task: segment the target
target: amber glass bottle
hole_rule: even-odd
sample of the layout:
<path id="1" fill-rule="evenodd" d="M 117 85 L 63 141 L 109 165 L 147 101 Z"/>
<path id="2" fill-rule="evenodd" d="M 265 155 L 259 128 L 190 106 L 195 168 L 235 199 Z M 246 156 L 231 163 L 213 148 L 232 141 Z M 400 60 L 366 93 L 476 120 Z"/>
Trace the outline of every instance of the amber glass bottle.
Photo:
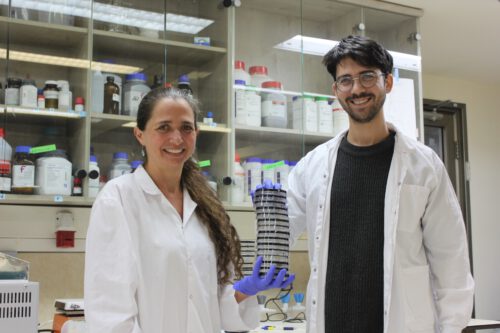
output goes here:
<path id="1" fill-rule="evenodd" d="M 114 76 L 107 76 L 106 78 L 107 82 L 104 85 L 104 105 L 103 112 L 111 114 L 119 114 L 120 94 L 119 87 L 114 82 Z"/>

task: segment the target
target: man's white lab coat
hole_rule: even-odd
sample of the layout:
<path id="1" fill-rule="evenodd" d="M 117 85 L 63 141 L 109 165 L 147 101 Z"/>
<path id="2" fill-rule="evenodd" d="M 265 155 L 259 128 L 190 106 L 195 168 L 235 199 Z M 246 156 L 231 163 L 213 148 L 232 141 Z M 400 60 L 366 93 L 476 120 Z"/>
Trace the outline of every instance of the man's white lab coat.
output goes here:
<path id="1" fill-rule="evenodd" d="M 445 168 L 439 158 L 430 148 L 405 136 L 390 124 L 390 128 L 396 131 L 394 152 L 388 178 L 385 197 L 384 224 L 384 333 L 429 332 L 458 333 L 467 325 L 472 313 L 474 283 L 470 273 L 467 243 L 464 224 L 459 204 Z M 325 321 L 330 319 L 324 314 L 325 302 L 324 298 L 329 239 L 331 186 L 339 144 L 346 131 L 328 142 L 319 146 L 304 157 L 292 171 L 289 177 L 289 189 L 288 193 L 291 237 L 294 241 L 306 228 L 308 232 L 308 243 L 311 272 L 307 292 L 308 333 L 324 333 Z"/>
<path id="2" fill-rule="evenodd" d="M 139 167 L 134 173 L 121 176 L 109 182 L 98 196 L 92 210 L 86 245 L 85 290 L 85 314 L 90 333 L 213 333 L 222 330 L 243 330 L 255 328 L 259 323 L 258 305 L 254 296 L 238 304 L 235 299 L 232 285 L 218 286 L 215 249 L 206 229 L 195 213 L 196 204 L 184 189 L 183 220 L 161 192 L 143 168 Z"/>

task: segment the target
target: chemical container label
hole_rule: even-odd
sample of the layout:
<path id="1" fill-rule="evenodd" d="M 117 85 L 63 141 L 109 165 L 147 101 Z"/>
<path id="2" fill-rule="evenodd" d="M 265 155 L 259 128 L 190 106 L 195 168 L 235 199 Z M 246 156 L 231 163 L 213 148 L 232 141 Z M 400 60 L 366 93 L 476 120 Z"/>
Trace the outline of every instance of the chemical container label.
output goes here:
<path id="1" fill-rule="evenodd" d="M 35 178 L 35 166 L 31 165 L 13 165 L 13 172 L 12 187 L 33 187 Z"/>

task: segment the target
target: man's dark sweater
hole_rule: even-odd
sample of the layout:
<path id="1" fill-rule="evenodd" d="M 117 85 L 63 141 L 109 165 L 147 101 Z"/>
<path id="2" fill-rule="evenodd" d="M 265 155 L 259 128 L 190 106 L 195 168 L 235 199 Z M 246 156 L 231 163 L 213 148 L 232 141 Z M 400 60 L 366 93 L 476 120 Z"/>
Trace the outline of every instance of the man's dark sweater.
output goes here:
<path id="1" fill-rule="evenodd" d="M 394 132 L 388 138 L 377 144 L 367 147 L 358 147 L 349 143 L 345 137 L 340 144 L 332 183 L 328 259 L 326 278 L 325 305 L 325 333 L 383 333 L 383 276 L 384 216 L 384 203 L 387 180 L 394 149 Z"/>

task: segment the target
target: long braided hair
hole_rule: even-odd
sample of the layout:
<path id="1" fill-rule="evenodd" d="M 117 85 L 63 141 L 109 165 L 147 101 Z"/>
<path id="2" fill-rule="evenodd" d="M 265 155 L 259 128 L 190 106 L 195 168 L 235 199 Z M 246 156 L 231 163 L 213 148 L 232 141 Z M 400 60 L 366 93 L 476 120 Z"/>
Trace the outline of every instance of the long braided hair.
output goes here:
<path id="1" fill-rule="evenodd" d="M 220 201 L 217 197 L 215 192 L 210 188 L 206 179 L 202 174 L 196 161 L 192 157 L 184 163 L 181 178 L 182 186 L 186 188 L 193 201 L 197 203 L 196 214 L 208 230 L 210 238 L 214 245 L 216 254 L 217 261 L 218 283 L 222 285 L 230 283 L 232 278 L 239 279 L 242 277 L 242 270 L 243 260 L 241 256 L 241 246 L 239 237 L 236 230 L 230 221 L 229 217 Z M 197 100 L 190 95 L 184 93 L 176 89 L 156 88 L 145 95 L 140 104 L 138 109 L 137 120 L 137 127 L 144 132 L 147 123 L 151 117 L 152 112 L 157 102 L 162 99 L 183 100 L 187 102 L 194 114 L 195 124 L 195 128 L 198 129 L 196 121 L 200 112 Z"/>

